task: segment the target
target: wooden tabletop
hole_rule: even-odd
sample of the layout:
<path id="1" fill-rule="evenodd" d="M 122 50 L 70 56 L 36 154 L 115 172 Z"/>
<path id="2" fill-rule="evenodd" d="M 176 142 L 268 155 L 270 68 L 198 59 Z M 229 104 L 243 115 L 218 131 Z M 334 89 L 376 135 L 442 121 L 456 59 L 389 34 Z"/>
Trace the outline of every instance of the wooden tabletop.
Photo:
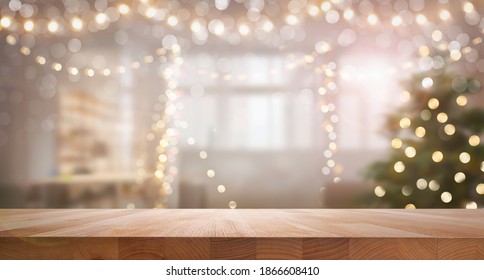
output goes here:
<path id="1" fill-rule="evenodd" d="M 117 209 L 2 209 L 0 213 L 0 259 L 484 259 L 484 210 L 442 210 L 350 209 L 152 209 L 137 210 Z"/>

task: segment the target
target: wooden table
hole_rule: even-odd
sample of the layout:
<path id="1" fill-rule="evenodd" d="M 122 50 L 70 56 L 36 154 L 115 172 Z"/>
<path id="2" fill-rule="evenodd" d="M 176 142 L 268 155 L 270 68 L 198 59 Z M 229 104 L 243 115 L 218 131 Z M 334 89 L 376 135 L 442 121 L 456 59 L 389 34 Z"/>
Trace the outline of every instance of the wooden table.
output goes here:
<path id="1" fill-rule="evenodd" d="M 0 210 L 0 259 L 484 259 L 484 210 L 434 210 L 340 209 L 188 209 L 152 209 L 138 210 L 116 209 L 105 210 L 93 209 L 40 209 L 8 210 Z"/>

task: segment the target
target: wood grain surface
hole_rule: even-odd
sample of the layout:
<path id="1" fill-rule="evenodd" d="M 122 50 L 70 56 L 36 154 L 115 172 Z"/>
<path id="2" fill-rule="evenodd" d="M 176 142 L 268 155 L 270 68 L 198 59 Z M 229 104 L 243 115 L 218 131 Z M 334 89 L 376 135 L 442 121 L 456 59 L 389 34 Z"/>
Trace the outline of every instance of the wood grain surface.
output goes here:
<path id="1" fill-rule="evenodd" d="M 118 209 L 2 209 L 0 213 L 0 259 L 484 259 L 484 210 L 443 210 L 347 209 L 153 209 L 138 210 Z"/>

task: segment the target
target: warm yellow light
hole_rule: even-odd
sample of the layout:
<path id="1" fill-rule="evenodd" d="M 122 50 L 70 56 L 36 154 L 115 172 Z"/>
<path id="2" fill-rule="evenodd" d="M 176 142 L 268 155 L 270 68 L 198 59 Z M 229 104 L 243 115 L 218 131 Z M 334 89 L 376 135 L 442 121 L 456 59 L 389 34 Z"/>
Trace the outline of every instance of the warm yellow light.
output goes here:
<path id="1" fill-rule="evenodd" d="M 443 192 L 441 195 L 441 199 L 444 203 L 448 203 L 452 201 L 452 197 L 451 193 L 447 192 Z"/>
<path id="2" fill-rule="evenodd" d="M 85 75 L 89 77 L 93 77 L 95 75 L 95 71 L 92 69 L 85 69 Z"/>
<path id="3" fill-rule="evenodd" d="M 309 15 L 315 17 L 313 16 L 317 16 L 320 12 L 319 8 L 316 6 L 312 4 L 311 4 L 307 6 L 307 11 Z"/>
<path id="4" fill-rule="evenodd" d="M 71 75 L 78 75 L 79 71 L 76 67 L 70 67 L 68 70 Z"/>
<path id="5" fill-rule="evenodd" d="M 459 160 L 463 163 L 465 164 L 470 162 L 471 158 L 470 154 L 466 152 L 462 152 L 459 156 Z"/>
<path id="6" fill-rule="evenodd" d="M 449 20 L 451 16 L 449 11 L 447 10 L 441 10 L 439 14 L 440 19 L 444 21 Z"/>
<path id="7" fill-rule="evenodd" d="M 35 59 L 38 64 L 43 65 L 47 62 L 46 61 L 45 57 L 41 56 L 37 56 Z"/>
<path id="8" fill-rule="evenodd" d="M 78 31 L 82 30 L 84 25 L 83 21 L 79 18 L 78 17 L 74 17 L 71 21 L 71 25 L 74 30 Z"/>
<path id="9" fill-rule="evenodd" d="M 394 164 L 394 168 L 395 172 L 400 173 L 401 173 L 405 170 L 405 166 L 403 162 L 399 161 L 398 161 Z"/>
<path id="10" fill-rule="evenodd" d="M 120 14 L 125 15 L 129 13 L 130 11 L 130 7 L 128 5 L 124 4 L 120 4 L 118 7 L 118 10 Z"/>
<path id="11" fill-rule="evenodd" d="M 442 40 L 443 36 L 442 32 L 439 30 L 434 30 L 432 33 L 432 38 L 434 41 L 438 41 Z"/>
<path id="12" fill-rule="evenodd" d="M 295 25 L 299 23 L 299 19 L 294 15 L 292 14 L 290 14 L 286 16 L 285 20 L 287 24 L 291 25 Z"/>
<path id="13" fill-rule="evenodd" d="M 430 52 L 430 48 L 429 47 L 425 45 L 421 45 L 419 48 L 418 52 L 420 56 L 424 57 L 429 56 Z"/>
<path id="14" fill-rule="evenodd" d="M 350 9 L 346 9 L 343 14 L 344 18 L 347 20 L 349 20 L 353 18 L 354 16 L 354 11 Z"/>
<path id="15" fill-rule="evenodd" d="M 6 28 L 10 27 L 12 23 L 12 21 L 10 17 L 2 17 L 0 21 L 0 23 L 1 27 Z"/>
<path id="16" fill-rule="evenodd" d="M 59 24 L 57 23 L 58 22 L 53 20 L 49 22 L 47 26 L 49 32 L 53 33 L 57 32 L 59 28 Z"/>
<path id="17" fill-rule="evenodd" d="M 438 181 L 435 180 L 431 180 L 429 183 L 429 189 L 433 191 L 435 191 L 439 190 L 440 186 L 440 183 L 439 185 Z"/>
<path id="18" fill-rule="evenodd" d="M 457 183 L 461 183 L 465 181 L 466 177 L 466 175 L 462 172 L 457 172 L 454 177 L 455 182 Z"/>
<path id="19" fill-rule="evenodd" d="M 405 155 L 409 158 L 411 158 L 415 157 L 416 153 L 416 149 L 413 147 L 410 146 L 405 149 Z"/>
<path id="20" fill-rule="evenodd" d="M 416 209 L 416 206 L 413 204 L 407 204 L 405 207 L 405 209 Z"/>
<path id="21" fill-rule="evenodd" d="M 451 135 L 455 134 L 456 130 L 455 126 L 451 124 L 448 124 L 444 126 L 444 131 L 447 135 L 451 136 Z"/>
<path id="22" fill-rule="evenodd" d="M 419 25 L 423 25 L 427 23 L 427 19 L 425 15 L 421 14 L 419 14 L 418 16 L 417 14 L 416 21 Z"/>
<path id="23" fill-rule="evenodd" d="M 456 98 L 456 103 L 460 106 L 465 106 L 467 103 L 467 97 L 463 95 L 461 95 Z"/>
<path id="24" fill-rule="evenodd" d="M 164 175 L 163 171 L 159 170 L 155 171 L 155 177 L 159 178 L 157 179 L 161 179 L 165 176 Z"/>
<path id="25" fill-rule="evenodd" d="M 169 16 L 167 20 L 168 25 L 172 26 L 173 27 L 177 25 L 178 23 L 178 18 L 176 16 L 172 15 L 173 16 Z"/>
<path id="26" fill-rule="evenodd" d="M 147 8 L 145 12 L 145 16 L 148 18 L 153 18 L 156 14 L 156 9 L 152 7 L 148 7 L 150 8 Z"/>
<path id="27" fill-rule="evenodd" d="M 62 70 L 62 65 L 59 63 L 53 63 L 52 65 L 52 69 L 58 72 Z"/>
<path id="28" fill-rule="evenodd" d="M 265 32 L 268 32 L 272 31 L 274 26 L 272 22 L 268 20 L 266 21 L 265 21 L 262 27 Z"/>
<path id="29" fill-rule="evenodd" d="M 331 8 L 331 3 L 327 2 L 329 1 L 325 1 L 321 3 L 321 10 L 324 12 L 328 12 Z"/>
<path id="30" fill-rule="evenodd" d="M 235 209 L 237 207 L 237 203 L 234 201 L 230 201 L 229 204 L 229 208 L 231 209 Z"/>
<path id="31" fill-rule="evenodd" d="M 429 77 L 427 77 L 423 79 L 422 82 L 422 86 L 425 88 L 429 88 L 433 86 L 433 79 Z"/>
<path id="32" fill-rule="evenodd" d="M 406 128 L 410 127 L 411 123 L 410 119 L 405 117 L 401 119 L 399 123 L 400 127 L 402 128 Z"/>
<path id="33" fill-rule="evenodd" d="M 474 6 L 473 4 L 469 2 L 465 2 L 463 5 L 463 8 L 464 12 L 469 13 L 473 12 L 474 10 Z"/>
<path id="34" fill-rule="evenodd" d="M 484 195 L 484 183 L 481 183 L 477 185 L 476 188 L 476 192 L 481 195 Z"/>
<path id="35" fill-rule="evenodd" d="M 450 52 L 450 56 L 451 60 L 456 61 L 460 60 L 462 56 L 462 52 L 461 54 L 460 50 L 451 50 Z"/>
<path id="36" fill-rule="evenodd" d="M 396 27 L 401 25 L 402 23 L 402 18 L 399 16 L 394 16 L 391 21 L 392 25 Z"/>
<path id="37" fill-rule="evenodd" d="M 206 151 L 202 151 L 199 153 L 199 157 L 202 159 L 205 159 L 209 156 L 208 155 Z"/>
<path id="38" fill-rule="evenodd" d="M 469 201 L 466 205 L 466 209 L 477 209 L 477 205 L 476 202 L 472 201 L 470 203 Z"/>
<path id="39" fill-rule="evenodd" d="M 408 102 L 410 100 L 411 96 L 409 92 L 407 91 L 402 91 L 400 95 L 400 98 L 402 102 Z"/>
<path id="40" fill-rule="evenodd" d="M 435 162 L 440 162 L 442 161 L 444 156 L 443 157 L 443 153 L 439 151 L 435 151 L 432 155 L 432 160 Z"/>
<path id="41" fill-rule="evenodd" d="M 437 109 L 439 106 L 439 100 L 435 98 L 431 98 L 428 102 L 428 107 L 431 109 Z"/>
<path id="42" fill-rule="evenodd" d="M 424 137 L 426 133 L 426 132 L 425 128 L 420 126 L 421 127 L 417 127 L 415 131 L 415 135 L 420 138 Z"/>
<path id="43" fill-rule="evenodd" d="M 246 24 L 241 24 L 238 29 L 239 33 L 244 36 L 248 35 L 250 33 L 250 29 L 248 25 Z"/>
<path id="44" fill-rule="evenodd" d="M 106 23 L 106 22 L 108 19 L 106 14 L 102 13 L 98 13 L 95 18 L 95 20 L 98 24 L 102 24 Z"/>
<path id="45" fill-rule="evenodd" d="M 469 137 L 469 144 L 472 146 L 478 146 L 480 143 L 480 137 L 476 135 L 473 135 Z"/>
<path id="46" fill-rule="evenodd" d="M 220 185 L 217 187 L 217 191 L 220 193 L 224 193 L 226 191 L 226 187 L 224 185 Z"/>
<path id="47" fill-rule="evenodd" d="M 378 197 L 382 197 L 384 196 L 386 192 L 384 188 L 380 186 L 376 186 L 374 190 L 375 195 Z"/>
<path id="48" fill-rule="evenodd" d="M 17 38 L 11 34 L 9 34 L 8 36 L 7 34 L 6 41 L 9 45 L 15 45 L 17 42 Z"/>
<path id="49" fill-rule="evenodd" d="M 446 113 L 442 112 L 438 114 L 437 117 L 438 122 L 443 123 L 447 122 L 448 118 L 448 115 Z"/>
<path id="50" fill-rule="evenodd" d="M 371 25 L 376 25 L 378 22 L 378 17 L 374 14 L 372 14 L 367 17 L 367 22 Z"/>
<path id="51" fill-rule="evenodd" d="M 34 31 L 33 30 L 35 26 L 33 21 L 31 20 L 29 20 L 25 22 L 23 28 L 24 26 L 24 30 L 28 32 Z"/>
<path id="52" fill-rule="evenodd" d="M 417 180 L 416 185 L 418 189 L 423 190 L 426 188 L 427 188 L 428 183 L 426 179 L 421 178 Z"/>
<path id="53" fill-rule="evenodd" d="M 27 56 L 28 55 L 30 55 L 31 51 L 28 47 L 21 47 L 20 50 L 21 53 Z"/>

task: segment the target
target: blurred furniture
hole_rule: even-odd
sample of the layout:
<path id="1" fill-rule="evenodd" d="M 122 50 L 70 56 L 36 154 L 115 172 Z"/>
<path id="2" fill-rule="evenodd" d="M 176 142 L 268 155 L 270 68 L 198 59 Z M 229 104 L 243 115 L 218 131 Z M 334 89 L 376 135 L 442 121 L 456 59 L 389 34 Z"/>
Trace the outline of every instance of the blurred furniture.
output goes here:
<path id="1" fill-rule="evenodd" d="M 374 196 L 373 194 L 374 184 L 364 182 L 348 181 L 344 181 L 337 183 L 331 183 L 326 185 L 322 190 L 322 208 L 355 208 L 368 207 L 368 199 L 365 199 L 369 196 Z"/>
<path id="2" fill-rule="evenodd" d="M 32 183 L 27 186 L 0 186 L 0 208 L 125 208 L 129 205 L 133 207 L 148 208 L 153 208 L 156 200 L 160 198 L 159 190 L 159 186 L 151 182 L 148 177 L 140 177 L 135 174 L 125 173 L 106 173 L 102 174 L 87 174 L 58 177 L 49 178 Z"/>

